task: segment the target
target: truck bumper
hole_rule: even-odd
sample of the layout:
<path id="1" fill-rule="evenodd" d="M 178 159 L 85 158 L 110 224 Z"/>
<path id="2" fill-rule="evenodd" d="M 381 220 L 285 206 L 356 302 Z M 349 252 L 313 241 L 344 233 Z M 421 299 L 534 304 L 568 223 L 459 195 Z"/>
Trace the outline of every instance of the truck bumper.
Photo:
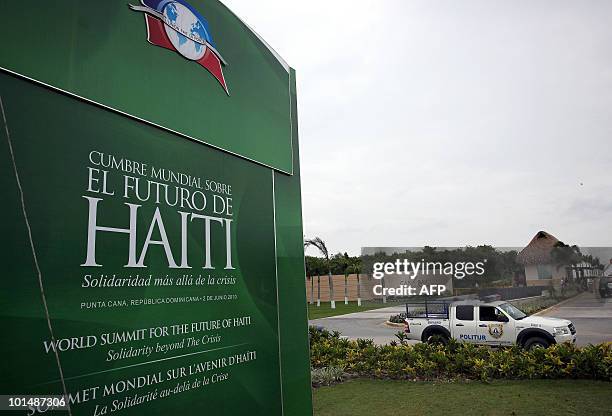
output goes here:
<path id="1" fill-rule="evenodd" d="M 566 335 L 559 335 L 555 336 L 555 341 L 558 343 L 563 343 L 567 342 L 575 344 L 576 342 L 576 334 L 570 334 Z"/>

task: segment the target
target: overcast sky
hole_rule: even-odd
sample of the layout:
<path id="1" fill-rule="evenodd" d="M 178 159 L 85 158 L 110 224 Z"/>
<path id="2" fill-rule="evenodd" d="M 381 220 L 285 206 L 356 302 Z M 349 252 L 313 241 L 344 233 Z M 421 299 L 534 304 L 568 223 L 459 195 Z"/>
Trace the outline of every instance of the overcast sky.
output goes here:
<path id="1" fill-rule="evenodd" d="M 361 246 L 461 246 L 487 243 L 499 246 L 524 246 L 540 228 L 569 244 L 612 246 L 612 1 L 493 1 L 408 1 L 308 1 L 222 0 L 264 38 L 297 72 L 304 230 L 306 235 L 323 237 L 331 251 L 358 254 Z"/>

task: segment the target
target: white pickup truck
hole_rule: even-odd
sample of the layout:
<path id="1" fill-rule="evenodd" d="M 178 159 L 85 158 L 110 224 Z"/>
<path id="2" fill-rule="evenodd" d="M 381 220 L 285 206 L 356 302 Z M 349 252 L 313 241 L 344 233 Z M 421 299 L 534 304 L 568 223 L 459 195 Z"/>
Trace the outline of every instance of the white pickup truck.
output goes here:
<path id="1" fill-rule="evenodd" d="M 464 342 L 496 346 L 517 344 L 527 349 L 538 347 L 547 347 L 555 343 L 576 342 L 576 330 L 571 321 L 562 319 L 534 316 L 528 316 L 513 305 L 504 301 L 486 302 L 472 300 L 453 302 L 437 301 L 406 305 L 405 332 L 409 339 L 432 343 L 437 342 L 446 343 L 451 338 Z"/>

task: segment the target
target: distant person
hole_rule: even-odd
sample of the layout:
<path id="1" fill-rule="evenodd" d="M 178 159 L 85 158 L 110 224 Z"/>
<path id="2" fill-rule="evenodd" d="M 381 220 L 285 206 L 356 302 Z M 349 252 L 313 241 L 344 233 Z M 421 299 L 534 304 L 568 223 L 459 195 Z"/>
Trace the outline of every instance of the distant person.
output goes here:
<path id="1" fill-rule="evenodd" d="M 609 262 L 610 263 L 606 265 L 603 271 L 603 276 L 606 277 L 612 277 L 612 257 Z"/>
<path id="2" fill-rule="evenodd" d="M 561 296 L 563 297 L 565 296 L 565 292 L 567 283 L 565 278 L 561 278 L 560 287 L 561 292 Z"/>
<path id="3" fill-rule="evenodd" d="M 600 296 L 603 298 L 612 296 L 612 260 L 611 258 L 609 264 L 605 267 L 603 271 L 603 276 L 599 279 L 599 288 Z"/>

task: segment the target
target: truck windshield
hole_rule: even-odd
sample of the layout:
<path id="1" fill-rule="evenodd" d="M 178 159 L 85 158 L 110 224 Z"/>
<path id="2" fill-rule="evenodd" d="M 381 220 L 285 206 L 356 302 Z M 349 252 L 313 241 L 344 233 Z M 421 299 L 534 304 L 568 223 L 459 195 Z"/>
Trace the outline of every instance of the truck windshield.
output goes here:
<path id="1" fill-rule="evenodd" d="M 516 320 L 520 320 L 526 317 L 527 315 L 523 312 L 514 306 L 508 303 L 504 303 L 504 304 L 499 305 L 499 308 L 509 315 L 511 317 Z"/>

